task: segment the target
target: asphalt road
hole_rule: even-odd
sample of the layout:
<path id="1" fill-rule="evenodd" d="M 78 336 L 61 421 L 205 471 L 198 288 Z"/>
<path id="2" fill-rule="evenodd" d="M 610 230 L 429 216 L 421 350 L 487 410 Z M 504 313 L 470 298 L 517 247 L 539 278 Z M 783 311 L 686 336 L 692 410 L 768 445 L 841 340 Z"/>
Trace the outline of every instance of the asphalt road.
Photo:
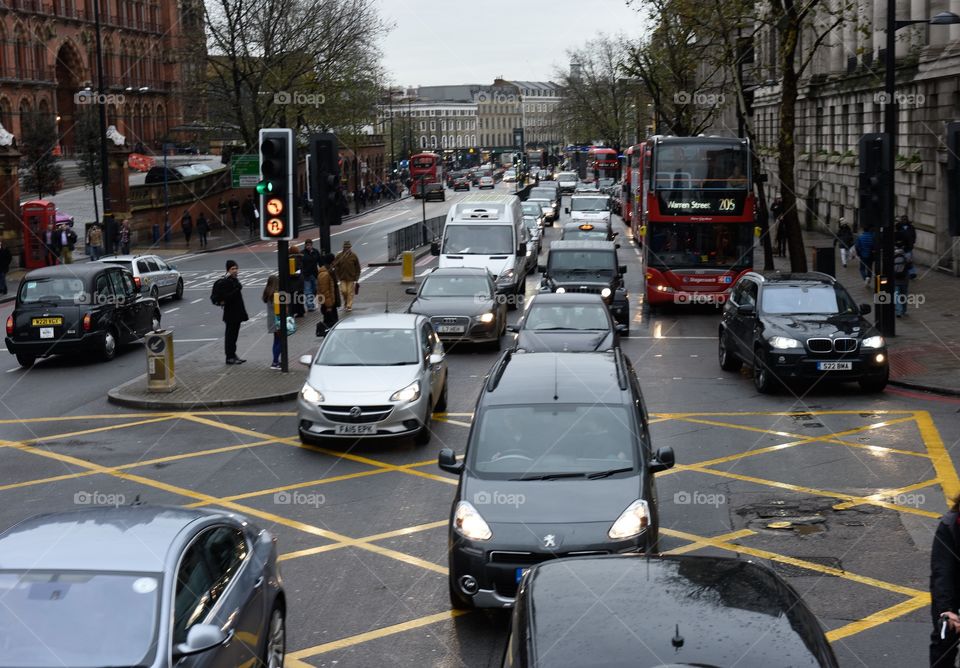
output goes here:
<path id="1" fill-rule="evenodd" d="M 18 447 L 4 447 L 0 469 L 0 527 L 35 513 L 100 500 L 226 505 L 279 535 L 289 606 L 288 666 L 339 666 L 499 666 L 508 617 L 501 613 L 450 614 L 446 591 L 446 531 L 455 480 L 435 467 L 436 451 L 445 446 L 463 452 L 475 399 L 495 353 L 471 349 L 449 351 L 449 412 L 436 418 L 433 442 L 422 448 L 406 442 L 338 448 L 305 448 L 297 445 L 294 403 L 208 413 L 152 413 L 122 410 L 106 403 L 105 390 L 142 372 L 145 360 L 138 345 L 109 364 L 51 359 L 26 372 L 17 370 L 12 357 L 0 357 L 0 438 Z M 635 364 L 651 415 L 654 447 L 672 446 L 679 466 L 659 476 L 662 549 L 728 555 L 736 551 L 772 565 L 802 594 L 827 630 L 843 666 L 923 666 L 930 624 L 926 596 L 932 531 L 945 505 L 943 486 L 958 487 L 952 450 L 960 437 L 960 402 L 890 389 L 880 396 L 861 395 L 855 386 L 825 386 L 771 396 L 758 395 L 747 375 L 720 372 L 716 357 L 717 314 L 712 309 L 643 315 L 637 308 L 624 350 Z M 188 281 L 185 300 L 164 305 L 164 325 L 175 328 L 178 351 L 219 338 L 222 326 L 206 295 L 228 256 L 239 260 L 249 312 L 259 313 L 258 289 L 275 262 L 266 243 L 251 248 L 191 257 L 177 262 Z M 343 227 L 365 265 L 381 257 L 384 233 L 415 214 L 387 209 Z M 635 306 L 642 268 L 632 245 L 623 238 L 620 262 L 628 265 L 627 280 Z M 364 280 L 399 286 L 399 268 L 365 268 Z M 420 274 L 435 262 L 428 256 L 417 270 Z M 362 309 L 379 309 L 361 294 Z M 528 295 L 536 290 L 536 279 L 528 279 Z"/>

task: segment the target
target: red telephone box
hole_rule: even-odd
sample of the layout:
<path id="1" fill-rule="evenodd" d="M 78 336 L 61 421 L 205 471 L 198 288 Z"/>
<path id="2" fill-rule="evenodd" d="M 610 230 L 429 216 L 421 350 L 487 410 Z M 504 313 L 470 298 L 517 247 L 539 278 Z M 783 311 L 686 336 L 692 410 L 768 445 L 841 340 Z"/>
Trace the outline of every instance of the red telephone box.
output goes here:
<path id="1" fill-rule="evenodd" d="M 28 269 L 43 267 L 52 263 L 46 242 L 48 231 L 51 235 L 55 233 L 55 221 L 56 211 L 54 203 L 44 200 L 34 200 L 22 204 L 22 218 L 24 249 L 24 266 Z"/>

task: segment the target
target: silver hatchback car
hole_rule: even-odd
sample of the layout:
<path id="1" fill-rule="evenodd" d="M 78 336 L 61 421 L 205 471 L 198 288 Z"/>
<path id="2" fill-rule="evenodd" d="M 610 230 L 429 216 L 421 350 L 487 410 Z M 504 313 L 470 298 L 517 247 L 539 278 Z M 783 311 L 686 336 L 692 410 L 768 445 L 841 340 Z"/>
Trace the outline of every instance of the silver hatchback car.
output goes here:
<path id="1" fill-rule="evenodd" d="M 182 298 L 184 289 L 184 284 L 182 276 L 175 266 L 169 264 L 157 255 L 113 255 L 101 257 L 99 261 L 122 266 L 133 274 L 135 285 L 140 287 L 142 293 L 158 300 L 165 297 L 170 297 L 178 300 Z"/>
<path id="2" fill-rule="evenodd" d="M 303 443 L 312 443 L 327 439 L 362 439 L 412 436 L 419 446 L 430 441 L 432 412 L 447 410 L 447 368 L 443 346 L 428 317 L 416 314 L 388 313 L 354 316 L 340 321 L 328 331 L 316 356 L 302 356 L 299 361 L 309 366 L 308 377 L 298 397 L 299 436 Z"/>

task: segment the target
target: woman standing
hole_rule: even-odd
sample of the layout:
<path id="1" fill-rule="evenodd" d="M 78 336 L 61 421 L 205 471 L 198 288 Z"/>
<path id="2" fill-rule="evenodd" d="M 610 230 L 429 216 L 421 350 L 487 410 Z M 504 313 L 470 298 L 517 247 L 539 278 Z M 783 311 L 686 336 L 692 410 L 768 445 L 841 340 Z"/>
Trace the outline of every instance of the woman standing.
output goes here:
<path id="1" fill-rule="evenodd" d="M 262 294 L 262 300 L 265 304 L 266 310 L 267 332 L 273 334 L 272 355 L 273 360 L 270 368 L 273 370 L 281 370 L 281 335 L 279 327 L 279 320 L 275 308 L 275 296 L 279 289 L 279 280 L 278 275 L 274 274 L 268 278 Z"/>
<path id="2" fill-rule="evenodd" d="M 931 574 L 930 581 L 931 603 L 931 614 L 934 628 L 931 634 L 930 651 L 930 666 L 938 668 L 953 668 L 956 660 L 960 628 L 960 618 L 957 613 L 960 605 L 960 545 L 960 525 L 958 525 L 958 506 L 960 506 L 960 494 L 953 499 L 950 509 L 941 519 L 936 529 L 931 554 Z"/>

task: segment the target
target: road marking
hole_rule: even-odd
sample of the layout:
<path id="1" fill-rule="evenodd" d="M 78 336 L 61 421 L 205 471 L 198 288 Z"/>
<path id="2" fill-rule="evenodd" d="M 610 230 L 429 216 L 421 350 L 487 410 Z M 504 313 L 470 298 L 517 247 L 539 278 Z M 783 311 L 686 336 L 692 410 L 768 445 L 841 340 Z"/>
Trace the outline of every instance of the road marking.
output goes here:
<path id="1" fill-rule="evenodd" d="M 699 550 L 711 546 L 701 541 L 698 541 L 663 552 L 662 554 L 671 555 L 680 555 Z M 713 537 L 714 540 L 731 541 L 737 540 L 749 536 L 756 535 L 756 532 L 748 529 L 744 529 Z"/>
<path id="2" fill-rule="evenodd" d="M 448 525 L 449 520 L 441 520 L 435 522 L 414 526 L 357 539 L 357 542 L 371 542 L 400 536 L 411 535 L 418 532 L 430 530 Z M 300 550 L 283 554 L 278 557 L 279 562 L 307 556 L 311 556 L 348 546 L 342 543 L 336 543 L 317 547 Z"/>
<path id="3" fill-rule="evenodd" d="M 190 304 L 195 304 L 200 302 L 203 301 L 203 298 L 199 298 L 190 302 Z"/>
<path id="4" fill-rule="evenodd" d="M 869 495 L 866 498 L 877 500 L 882 500 L 895 497 L 921 489 L 939 484 L 939 479 L 934 478 L 903 487 L 892 489 L 883 490 L 877 493 Z M 833 505 L 833 509 L 838 510 L 845 510 L 860 505 L 852 502 L 844 502 Z"/>
<path id="5" fill-rule="evenodd" d="M 220 340 L 217 338 L 198 338 L 196 339 L 175 339 L 173 343 L 189 343 L 210 342 Z"/>
<path id="6" fill-rule="evenodd" d="M 407 212 L 406 210 L 401 210 L 389 216 L 385 217 L 373 222 L 372 224 L 381 223 L 385 221 L 395 217 L 403 214 Z"/>
<path id="7" fill-rule="evenodd" d="M 881 610 L 856 621 L 852 622 L 826 633 L 828 641 L 833 642 L 891 621 L 919 609 L 930 605 L 931 598 L 929 594 L 922 594 L 908 600 Z"/>
<path id="8" fill-rule="evenodd" d="M 180 310 L 180 307 L 175 307 L 162 312 L 166 315 L 174 312 Z"/>
<path id="9" fill-rule="evenodd" d="M 426 255 L 418 261 L 416 262 L 416 266 L 425 266 L 432 262 L 434 256 L 430 255 Z"/>
<path id="10" fill-rule="evenodd" d="M 362 281 L 368 279 L 374 275 L 378 273 L 384 268 L 383 266 L 373 267 L 368 267 L 363 270 L 368 273 L 365 274 L 362 272 L 358 280 Z"/>
<path id="11" fill-rule="evenodd" d="M 947 503 L 951 503 L 951 498 L 960 491 L 960 480 L 951 458 L 928 411 L 915 411 L 914 414 L 920 433 L 936 472 Z"/>

